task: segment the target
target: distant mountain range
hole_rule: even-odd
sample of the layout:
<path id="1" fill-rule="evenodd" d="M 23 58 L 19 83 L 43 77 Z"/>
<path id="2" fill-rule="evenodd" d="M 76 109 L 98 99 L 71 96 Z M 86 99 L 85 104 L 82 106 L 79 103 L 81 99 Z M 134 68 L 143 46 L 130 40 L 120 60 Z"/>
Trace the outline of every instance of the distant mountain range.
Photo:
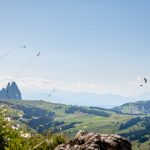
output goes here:
<path id="1" fill-rule="evenodd" d="M 89 93 L 85 92 L 81 93 L 74 93 L 62 91 L 56 91 L 48 100 L 52 102 L 59 103 L 61 103 L 73 105 L 90 106 L 95 106 L 107 108 L 110 108 L 121 105 L 128 102 L 131 102 L 132 100 L 128 98 L 119 95 L 111 94 L 103 94 Z"/>
<path id="2" fill-rule="evenodd" d="M 10 83 L 8 83 L 6 87 L 7 88 L 2 88 L 2 90 L 0 90 L 0 99 L 3 100 L 12 100 L 10 99 L 15 100 L 21 100 L 22 98 L 21 93 L 16 83 L 14 82 Z"/>
<path id="3" fill-rule="evenodd" d="M 74 105 L 87 106 L 95 106 L 107 108 L 111 108 L 117 106 L 119 106 L 125 103 L 127 103 L 133 101 L 133 99 L 130 99 L 130 98 L 115 94 L 105 93 L 107 94 L 101 94 L 85 92 L 78 92 L 61 91 L 56 89 L 56 90 L 50 97 L 46 98 L 49 94 L 44 91 L 32 91 L 32 92 L 28 90 L 29 91 L 25 90 L 23 92 L 24 97 L 27 101 L 27 99 L 33 100 L 37 100 L 37 99 L 51 102 L 58 103 Z"/>

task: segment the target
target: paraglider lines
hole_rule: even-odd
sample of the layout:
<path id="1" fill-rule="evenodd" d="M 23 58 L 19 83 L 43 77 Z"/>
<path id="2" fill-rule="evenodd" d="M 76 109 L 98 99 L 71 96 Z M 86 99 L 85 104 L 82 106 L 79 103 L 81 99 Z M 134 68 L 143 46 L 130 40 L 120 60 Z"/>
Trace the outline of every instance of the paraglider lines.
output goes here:
<path id="1" fill-rule="evenodd" d="M 23 45 L 25 46 L 18 47 L 9 51 L 8 51 L 1 56 L 0 57 L 0 61 L 4 59 L 4 58 L 8 56 L 15 51 L 21 48 L 23 48 L 23 49 L 27 47 L 28 46 Z"/>
<path id="2" fill-rule="evenodd" d="M 16 75 L 14 79 L 18 78 L 21 73 L 31 64 L 34 60 L 35 59 L 41 55 L 40 51 L 39 53 L 38 53 L 27 62 L 20 70 Z"/>

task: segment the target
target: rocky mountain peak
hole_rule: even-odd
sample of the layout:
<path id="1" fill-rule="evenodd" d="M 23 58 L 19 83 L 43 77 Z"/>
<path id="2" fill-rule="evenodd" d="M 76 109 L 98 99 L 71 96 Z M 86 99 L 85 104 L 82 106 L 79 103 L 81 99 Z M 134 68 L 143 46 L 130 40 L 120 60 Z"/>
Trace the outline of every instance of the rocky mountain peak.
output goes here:
<path id="1" fill-rule="evenodd" d="M 0 99 L 5 100 L 6 99 L 7 100 L 11 99 L 16 100 L 21 100 L 22 98 L 21 93 L 16 83 L 14 82 L 10 83 L 9 81 L 6 87 L 7 88 L 2 88 L 2 90 L 0 92 Z"/>
<path id="2" fill-rule="evenodd" d="M 10 87 L 10 82 L 8 82 L 6 89 L 9 89 Z"/>

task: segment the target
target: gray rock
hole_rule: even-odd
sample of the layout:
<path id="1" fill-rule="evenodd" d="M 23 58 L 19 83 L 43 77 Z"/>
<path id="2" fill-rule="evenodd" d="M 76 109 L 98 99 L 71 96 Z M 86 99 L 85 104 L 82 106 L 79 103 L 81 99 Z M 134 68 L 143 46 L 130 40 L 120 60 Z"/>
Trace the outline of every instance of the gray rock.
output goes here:
<path id="1" fill-rule="evenodd" d="M 21 100 L 22 98 L 21 93 L 16 83 L 14 82 L 10 83 L 12 84 L 8 83 L 6 88 L 2 88 L 2 90 L 0 92 L 0 99 L 3 100 L 11 100 L 9 99 L 17 100 Z"/>
<path id="2" fill-rule="evenodd" d="M 60 145 L 54 149 L 57 150 L 90 150 L 132 150 L 131 145 L 131 143 L 126 139 L 118 135 L 110 135 L 104 134 L 92 133 L 88 133 L 83 131 L 79 131 L 76 135 L 73 141 L 71 141 L 68 143 Z"/>

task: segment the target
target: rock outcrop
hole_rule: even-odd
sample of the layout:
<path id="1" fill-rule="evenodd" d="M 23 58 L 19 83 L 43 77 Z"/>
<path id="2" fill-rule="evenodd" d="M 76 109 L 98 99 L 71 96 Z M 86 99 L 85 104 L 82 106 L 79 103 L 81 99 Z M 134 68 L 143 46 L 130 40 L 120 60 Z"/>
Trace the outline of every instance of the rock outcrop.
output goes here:
<path id="1" fill-rule="evenodd" d="M 87 133 L 83 131 L 79 131 L 72 142 L 71 140 L 70 142 L 66 144 L 62 144 L 55 148 L 55 150 L 130 150 L 132 149 L 131 146 L 130 142 L 124 138 L 120 136 L 116 135 L 99 134 L 95 133 Z"/>
<path id="2" fill-rule="evenodd" d="M 9 99 L 17 100 L 21 100 L 22 98 L 21 93 L 16 83 L 14 82 L 10 83 L 12 84 L 8 83 L 6 88 L 2 88 L 2 90 L 0 92 L 0 100 L 11 100 Z"/>

